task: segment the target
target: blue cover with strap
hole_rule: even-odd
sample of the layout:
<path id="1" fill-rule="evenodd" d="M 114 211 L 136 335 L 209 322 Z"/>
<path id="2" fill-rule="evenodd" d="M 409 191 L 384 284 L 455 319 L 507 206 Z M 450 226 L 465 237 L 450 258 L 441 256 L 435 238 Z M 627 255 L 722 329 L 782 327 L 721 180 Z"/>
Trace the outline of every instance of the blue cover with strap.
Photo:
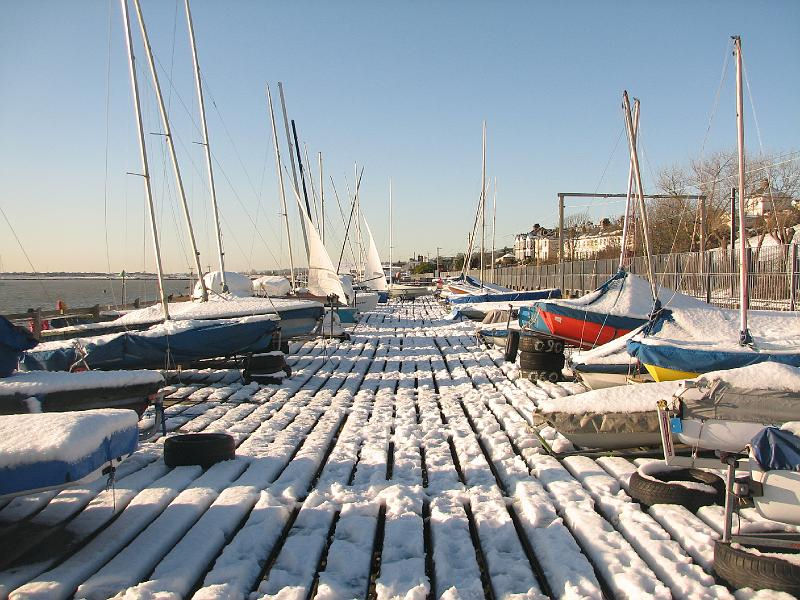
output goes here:
<path id="1" fill-rule="evenodd" d="M 0 496 L 68 485 L 83 478 L 112 461 L 129 455 L 136 450 L 138 443 L 138 425 L 134 423 L 129 427 L 113 433 L 91 450 L 74 462 L 59 460 L 51 460 L 37 461 L 11 467 L 0 467 Z"/>
<path id="2" fill-rule="evenodd" d="M 13 373 L 24 351 L 32 348 L 36 346 L 38 342 L 31 332 L 10 322 L 7 318 L 0 316 L 0 377 L 7 377 Z"/>
<path id="3" fill-rule="evenodd" d="M 192 328 L 155 336 L 136 331 L 121 333 L 112 337 L 106 336 L 81 338 L 87 365 L 93 369 L 121 369 L 156 368 L 203 359 L 267 351 L 280 321 L 264 319 L 251 320 L 228 319 L 209 321 L 195 321 Z M 22 364 L 29 371 L 39 370 L 58 371 L 68 370 L 81 357 L 74 346 L 64 346 L 54 350 L 33 350 L 25 353 Z"/>
<path id="4" fill-rule="evenodd" d="M 753 454 L 761 469 L 765 471 L 776 470 L 800 471 L 800 438 L 790 432 L 773 427 L 766 427 L 753 438 L 751 442 Z"/>
<path id="5" fill-rule="evenodd" d="M 534 300 L 538 300 L 550 298 L 561 298 L 561 289 L 550 289 L 546 290 L 500 292 L 489 292 L 481 294 L 472 294 L 451 296 L 448 301 L 453 304 L 481 303 L 482 302 L 510 302 Z"/>
<path id="6" fill-rule="evenodd" d="M 714 350 L 681 346 L 676 344 L 645 344 L 635 339 L 629 339 L 626 345 L 628 354 L 639 359 L 641 363 L 688 372 L 699 373 L 721 370 L 727 370 L 772 361 L 800 368 L 800 353 L 780 352 L 773 352 L 758 350 L 745 346 L 738 350 Z M 671 309 L 661 309 L 654 317 L 645 330 L 645 335 L 657 334 L 666 323 L 674 320 Z"/>

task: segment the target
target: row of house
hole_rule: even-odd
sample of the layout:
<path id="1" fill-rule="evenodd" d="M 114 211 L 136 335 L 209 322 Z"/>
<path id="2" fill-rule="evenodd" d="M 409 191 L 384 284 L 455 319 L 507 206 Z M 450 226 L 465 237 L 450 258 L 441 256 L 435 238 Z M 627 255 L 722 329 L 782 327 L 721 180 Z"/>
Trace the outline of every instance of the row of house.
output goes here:
<path id="1" fill-rule="evenodd" d="M 610 249 L 617 249 L 621 248 L 622 230 L 617 228 L 600 227 L 596 228 L 583 227 L 565 232 L 564 246 L 565 255 L 571 260 L 577 260 L 593 258 Z M 559 245 L 558 230 L 545 228 L 536 223 L 529 232 L 515 235 L 514 244 L 514 258 L 519 262 L 547 262 L 558 258 Z"/>

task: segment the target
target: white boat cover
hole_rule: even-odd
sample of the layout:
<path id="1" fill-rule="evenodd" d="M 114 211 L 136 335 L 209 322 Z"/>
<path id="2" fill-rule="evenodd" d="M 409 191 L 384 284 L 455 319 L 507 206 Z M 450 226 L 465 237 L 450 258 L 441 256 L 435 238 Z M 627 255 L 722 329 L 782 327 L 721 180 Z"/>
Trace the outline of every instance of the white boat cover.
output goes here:
<path id="1" fill-rule="evenodd" d="M 368 235 L 369 243 L 366 262 L 363 285 L 375 291 L 388 291 L 388 286 L 378 251 L 370 228 L 365 219 L 364 221 Z"/>
<path id="2" fill-rule="evenodd" d="M 238 297 L 246 297 L 254 295 L 251 280 L 246 276 L 237 272 L 225 271 L 225 278 L 229 294 Z M 220 271 L 212 271 L 204 275 L 203 279 L 208 290 L 210 296 L 223 293 L 222 278 Z M 195 298 L 201 298 L 202 293 L 199 281 L 195 286 L 192 296 Z"/>
<path id="3" fill-rule="evenodd" d="M 280 296 L 288 295 L 291 291 L 291 285 L 288 279 L 282 276 L 270 275 L 266 275 L 258 278 L 252 281 L 252 289 L 257 295 Z"/>

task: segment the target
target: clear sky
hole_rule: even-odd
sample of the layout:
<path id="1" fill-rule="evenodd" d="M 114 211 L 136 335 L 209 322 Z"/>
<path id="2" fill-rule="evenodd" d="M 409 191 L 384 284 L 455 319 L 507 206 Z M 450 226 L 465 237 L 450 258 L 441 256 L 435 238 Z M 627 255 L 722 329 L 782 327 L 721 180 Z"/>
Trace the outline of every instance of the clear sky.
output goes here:
<path id="1" fill-rule="evenodd" d="M 480 186 L 481 120 L 488 121 L 488 176 L 497 178 L 497 244 L 505 246 L 534 223 L 555 224 L 558 191 L 624 192 L 628 168 L 619 99 L 624 88 L 642 100 L 641 137 L 646 192 L 659 169 L 700 154 L 732 33 L 742 35 L 746 68 L 765 151 L 786 151 L 800 148 L 800 1 L 761 2 L 279 2 L 191 0 L 199 55 L 207 91 L 208 118 L 228 263 L 232 269 L 269 268 L 289 263 L 279 218 L 277 185 L 264 85 L 284 81 L 290 113 L 316 167 L 316 152 L 323 152 L 330 253 L 338 258 L 342 224 L 327 175 L 332 175 L 344 203 L 355 162 L 364 167 L 361 202 L 385 261 L 388 253 L 388 179 L 394 179 L 394 255 L 453 253 L 464 248 Z M 0 203 L 37 270 L 153 269 L 150 237 L 145 235 L 143 180 L 125 173 L 140 171 L 119 1 L 0 1 Z M 143 0 L 142 6 L 162 79 L 204 265 L 215 263 L 210 209 L 200 138 L 183 0 Z M 163 136 L 147 136 L 166 270 L 185 271 L 190 263 Z M 705 152 L 735 147 L 733 63 L 730 59 Z M 162 131 L 136 20 L 133 24 L 147 132 Z M 30 270 L 6 223 L 0 218 L 0 258 L 4 270 Z M 752 112 L 746 99 L 748 151 L 759 151 Z M 620 206 L 595 202 L 593 215 L 620 214 Z M 295 248 L 301 247 L 296 210 L 291 206 Z"/>

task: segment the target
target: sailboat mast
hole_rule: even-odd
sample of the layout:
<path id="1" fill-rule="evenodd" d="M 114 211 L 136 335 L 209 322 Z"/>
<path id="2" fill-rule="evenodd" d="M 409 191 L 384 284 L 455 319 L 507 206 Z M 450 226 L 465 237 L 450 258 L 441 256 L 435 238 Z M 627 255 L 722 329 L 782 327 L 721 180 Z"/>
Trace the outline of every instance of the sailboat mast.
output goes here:
<path id="1" fill-rule="evenodd" d="M 634 181 L 633 161 L 631 159 L 629 167 L 629 174 L 625 210 L 621 240 L 621 249 L 620 253 L 619 270 L 624 268 L 631 217 L 631 208 L 632 192 Z M 640 103 L 638 99 L 634 99 L 633 116 L 634 140 L 634 144 L 638 143 L 637 139 L 638 135 Z"/>
<path id="2" fill-rule="evenodd" d="M 161 91 L 153 56 L 139 0 L 133 0 L 135 6 L 153 83 L 157 98 L 163 128 L 173 168 L 178 194 L 180 198 L 195 263 L 198 273 L 202 274 L 201 261 L 194 234 L 183 184 L 165 105 Z M 201 291 L 201 297 L 204 302 L 208 299 L 208 292 L 202 275 L 200 275 L 199 280 Z"/>
<path id="3" fill-rule="evenodd" d="M 736 101 L 738 158 L 739 207 L 740 267 L 740 346 L 752 342 L 748 329 L 747 315 L 749 298 L 748 281 L 747 246 L 744 209 L 745 199 L 745 168 L 744 145 L 743 100 L 742 75 L 742 61 L 741 40 L 740 36 L 734 36 L 734 51 L 736 55 L 736 90 L 737 94 Z"/>
<path id="4" fill-rule="evenodd" d="M 130 20 L 128 11 L 127 0 L 121 0 L 122 13 L 126 35 L 126 42 L 135 112 L 140 149 L 140 155 L 142 171 L 140 175 L 144 178 L 152 234 L 155 253 L 159 291 L 165 320 L 169 320 L 169 310 L 163 282 L 163 273 L 158 235 L 155 217 L 151 182 L 149 173 L 141 111 L 138 86 L 130 27 Z"/>
<path id="5" fill-rule="evenodd" d="M 299 190 L 299 184 L 297 178 L 297 172 L 295 162 L 294 151 L 289 124 L 284 93 L 282 84 L 279 80 L 278 85 L 279 95 L 281 103 L 287 143 L 289 150 L 290 160 L 294 187 Z M 298 210 L 300 214 L 300 220 L 303 236 L 306 253 L 308 256 L 309 248 L 302 207 L 298 205 Z"/>
<path id="6" fill-rule="evenodd" d="M 228 291 L 225 271 L 221 229 L 210 148 L 201 78 L 192 18 L 190 10 L 189 0 L 185 0 L 185 7 L 194 68 L 195 81 L 201 121 L 203 140 L 200 144 L 204 147 L 213 215 L 216 234 L 217 247 L 222 288 L 223 292 Z M 199 278 L 202 280 L 202 273 Z"/>
<path id="7" fill-rule="evenodd" d="M 631 114 L 631 109 L 627 91 L 623 91 L 623 103 L 626 127 L 630 154 L 633 167 L 636 185 L 639 209 L 640 210 L 645 248 L 648 277 L 650 283 L 654 303 L 658 302 L 657 286 L 655 280 L 649 234 L 649 229 L 645 202 L 644 200 L 643 189 L 633 124 Z"/>
<path id="8" fill-rule="evenodd" d="M 485 238 L 485 224 L 486 184 L 486 122 L 484 119 L 482 129 L 482 164 L 481 187 L 481 248 L 480 271 L 481 287 L 483 287 L 485 274 L 484 276 Z"/>
<path id="9" fill-rule="evenodd" d="M 495 253 L 496 231 L 496 208 L 497 186 L 497 180 L 495 176 L 494 181 L 493 208 L 492 219 L 492 238 L 491 261 L 491 283 L 495 284 Z"/>
<path id="10" fill-rule="evenodd" d="M 321 213 L 320 218 L 320 222 L 321 238 L 324 245 L 325 242 L 325 216 L 324 193 L 323 167 L 322 152 L 318 152 L 319 185 L 320 189 L 320 209 Z"/>
<path id="11" fill-rule="evenodd" d="M 275 148 L 276 167 L 277 171 L 282 213 L 285 225 L 289 255 L 290 265 L 290 276 L 292 289 L 296 289 L 295 272 L 287 207 L 286 203 L 285 192 L 281 160 L 278 141 L 276 124 L 272 99 L 269 85 L 267 85 L 267 93 L 271 122 L 274 150 Z"/>
<path id="12" fill-rule="evenodd" d="M 392 221 L 393 217 L 392 210 L 392 180 L 390 176 L 389 181 L 389 285 L 393 285 L 393 277 L 392 273 L 393 267 L 393 234 Z"/>

